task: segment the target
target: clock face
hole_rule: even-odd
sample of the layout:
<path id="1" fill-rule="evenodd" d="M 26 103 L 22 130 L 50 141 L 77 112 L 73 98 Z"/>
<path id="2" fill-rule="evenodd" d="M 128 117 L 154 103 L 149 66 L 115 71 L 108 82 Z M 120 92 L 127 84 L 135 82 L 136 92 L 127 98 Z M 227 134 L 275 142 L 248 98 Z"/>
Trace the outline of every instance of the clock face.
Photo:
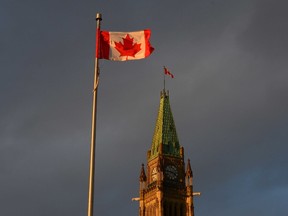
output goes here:
<path id="1" fill-rule="evenodd" d="M 156 167 L 154 167 L 151 174 L 152 180 L 152 181 L 156 181 L 157 179 L 157 171 Z"/>
<path id="2" fill-rule="evenodd" d="M 177 178 L 178 174 L 177 168 L 176 167 L 172 165 L 168 165 L 165 170 L 165 173 L 168 178 L 172 180 L 175 180 Z"/>

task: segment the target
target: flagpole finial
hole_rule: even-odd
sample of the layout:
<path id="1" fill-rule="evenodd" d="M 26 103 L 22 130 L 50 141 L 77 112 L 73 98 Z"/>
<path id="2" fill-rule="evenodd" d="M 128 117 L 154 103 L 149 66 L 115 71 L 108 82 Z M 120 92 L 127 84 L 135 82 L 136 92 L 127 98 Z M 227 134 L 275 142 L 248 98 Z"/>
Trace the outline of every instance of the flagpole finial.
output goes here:
<path id="1" fill-rule="evenodd" d="M 102 14 L 101 13 L 97 13 L 96 16 L 96 20 L 100 20 L 101 22 L 102 18 Z"/>

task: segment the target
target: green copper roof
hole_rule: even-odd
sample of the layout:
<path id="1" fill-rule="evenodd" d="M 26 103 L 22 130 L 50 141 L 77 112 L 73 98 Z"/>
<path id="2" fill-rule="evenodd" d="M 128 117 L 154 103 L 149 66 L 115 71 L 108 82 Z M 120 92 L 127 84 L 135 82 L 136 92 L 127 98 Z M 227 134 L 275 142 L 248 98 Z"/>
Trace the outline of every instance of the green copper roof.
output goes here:
<path id="1" fill-rule="evenodd" d="M 176 132 L 176 128 L 174 122 L 172 112 L 170 106 L 169 99 L 169 95 L 164 91 L 161 92 L 160 107 L 159 105 L 158 115 L 154 132 L 151 149 L 150 159 L 154 158 L 162 152 L 163 155 L 167 155 L 178 156 L 180 157 L 180 147 L 178 137 Z"/>

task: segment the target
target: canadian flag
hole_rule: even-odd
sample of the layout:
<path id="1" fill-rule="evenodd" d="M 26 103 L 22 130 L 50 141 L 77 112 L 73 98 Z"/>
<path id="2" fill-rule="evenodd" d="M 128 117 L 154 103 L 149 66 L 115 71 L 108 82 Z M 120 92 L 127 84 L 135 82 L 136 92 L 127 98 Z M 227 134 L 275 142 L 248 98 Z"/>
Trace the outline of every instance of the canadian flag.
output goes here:
<path id="1" fill-rule="evenodd" d="M 97 32 L 98 37 L 99 41 L 98 42 L 98 46 L 96 43 L 96 57 L 103 59 L 118 61 L 135 60 L 145 58 L 149 56 L 153 52 L 154 48 L 150 45 L 149 39 L 151 34 L 151 30 L 142 30 L 144 31 L 128 32 L 117 32 L 101 31 Z M 99 49 L 98 47 L 99 44 Z"/>
<path id="2" fill-rule="evenodd" d="M 174 76 L 165 66 L 164 68 L 164 74 L 167 75 L 168 75 L 172 78 L 174 78 Z"/>

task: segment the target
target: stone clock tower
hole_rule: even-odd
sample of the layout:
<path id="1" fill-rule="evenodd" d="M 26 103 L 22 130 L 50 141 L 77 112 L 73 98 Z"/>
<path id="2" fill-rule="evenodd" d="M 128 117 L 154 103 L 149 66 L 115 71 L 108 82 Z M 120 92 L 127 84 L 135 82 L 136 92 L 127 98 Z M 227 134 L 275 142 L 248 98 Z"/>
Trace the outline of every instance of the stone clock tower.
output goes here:
<path id="1" fill-rule="evenodd" d="M 151 148 L 147 154 L 147 165 L 146 170 L 143 163 L 141 170 L 140 177 L 139 216 L 194 216 L 193 193 L 193 187 L 192 183 L 193 177 L 189 159 L 186 167 L 185 168 L 184 155 L 184 148 L 180 146 L 169 102 L 169 94 L 164 89 L 161 93 L 160 104 L 155 128 Z"/>

